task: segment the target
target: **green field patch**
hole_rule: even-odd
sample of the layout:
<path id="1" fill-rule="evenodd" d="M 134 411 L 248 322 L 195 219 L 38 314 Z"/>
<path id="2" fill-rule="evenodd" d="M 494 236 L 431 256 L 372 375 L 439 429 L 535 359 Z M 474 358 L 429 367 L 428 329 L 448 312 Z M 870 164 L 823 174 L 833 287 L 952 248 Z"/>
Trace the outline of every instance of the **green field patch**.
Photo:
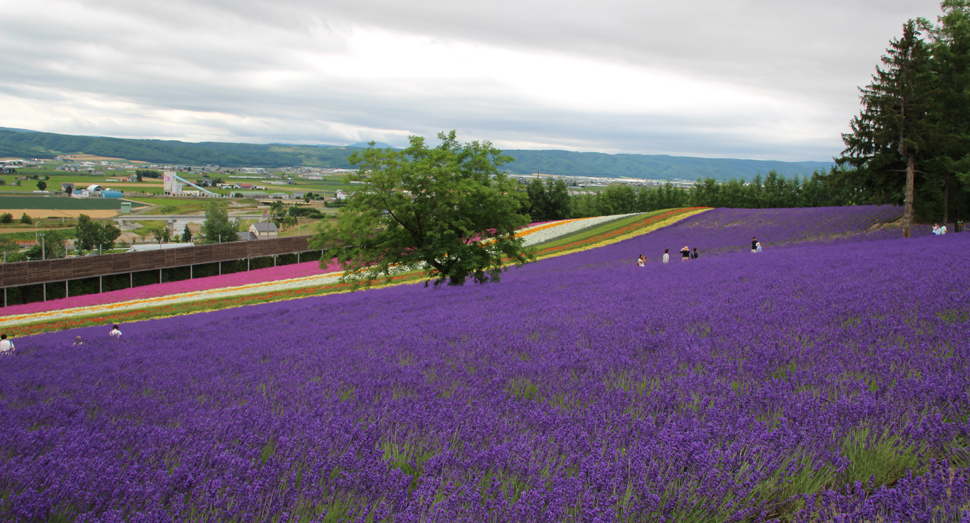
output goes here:
<path id="1" fill-rule="evenodd" d="M 117 210 L 121 208 L 122 199 L 53 197 L 37 196 L 0 196 L 0 209 L 33 209 L 56 210 Z M 141 207 L 145 205 L 137 202 L 132 202 L 132 208 Z"/>

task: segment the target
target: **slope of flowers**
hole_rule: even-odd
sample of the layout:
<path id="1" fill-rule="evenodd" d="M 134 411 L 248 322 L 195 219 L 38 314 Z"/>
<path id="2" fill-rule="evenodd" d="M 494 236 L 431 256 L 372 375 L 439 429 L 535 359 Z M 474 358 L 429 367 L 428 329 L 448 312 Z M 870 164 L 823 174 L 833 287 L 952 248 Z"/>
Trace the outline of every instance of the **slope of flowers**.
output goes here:
<path id="1" fill-rule="evenodd" d="M 750 250 L 752 236 L 756 236 L 765 249 L 791 244 L 806 242 L 832 242 L 889 239 L 902 238 L 902 228 L 890 224 L 902 217 L 902 207 L 885 205 L 881 206 L 830 207 L 795 209 L 728 209 L 722 208 L 687 219 L 662 232 L 665 238 L 670 240 L 664 248 L 670 248 L 673 253 L 685 245 L 698 246 L 701 251 L 718 252 L 741 250 Z M 918 225 L 913 227 L 913 237 L 930 235 L 930 225 Z M 655 252 L 651 252 L 657 259 L 661 256 Z"/>
<path id="2" fill-rule="evenodd" d="M 341 272 L 341 266 L 334 260 L 324 269 L 315 261 L 237 273 L 142 286 L 96 294 L 90 294 L 59 299 L 8 306 L 0 309 L 0 316 L 5 317 L 111 304 L 193 293 L 200 293 L 211 290 L 312 277 Z M 567 236 L 575 231 L 618 219 L 630 215 L 622 215 L 557 221 L 532 224 L 517 234 L 525 238 L 526 246 L 556 237 Z M 256 288 L 250 292 L 260 292 Z"/>
<path id="3" fill-rule="evenodd" d="M 17 521 L 320 521 L 764 521 L 783 518 L 801 521 L 957 521 L 970 506 L 967 450 L 970 433 L 970 273 L 963 270 L 970 234 L 891 240 L 792 245 L 764 253 L 730 252 L 686 263 L 633 265 L 624 258 L 653 234 L 593 250 L 547 259 L 509 272 L 501 284 L 438 289 L 401 286 L 123 325 L 122 340 L 109 340 L 104 326 L 38 335 L 18 342 L 22 355 L 0 361 L 0 456 L 0 519 Z M 76 334 L 89 344 L 72 348 Z"/>

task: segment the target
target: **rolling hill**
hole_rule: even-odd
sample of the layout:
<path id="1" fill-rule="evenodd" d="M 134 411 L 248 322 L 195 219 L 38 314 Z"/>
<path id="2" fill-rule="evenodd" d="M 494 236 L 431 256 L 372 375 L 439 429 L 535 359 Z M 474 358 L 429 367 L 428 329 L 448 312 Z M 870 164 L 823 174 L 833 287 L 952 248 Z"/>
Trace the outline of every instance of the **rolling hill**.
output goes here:
<path id="1" fill-rule="evenodd" d="M 51 158 L 60 154 L 76 154 L 81 153 L 166 164 L 199 165 L 211 164 L 234 167 L 248 166 L 269 168 L 289 166 L 352 168 L 346 158 L 360 146 L 265 144 L 207 142 L 195 143 L 170 140 L 136 139 L 66 135 L 4 128 L 0 128 L 0 157 L 26 157 Z M 831 162 L 790 162 L 759 160 L 702 158 L 659 155 L 615 154 L 553 150 L 506 150 L 515 160 L 504 167 L 513 174 L 541 173 L 574 176 L 607 177 L 623 177 L 665 180 L 693 180 L 710 177 L 722 181 L 732 178 L 751 178 L 758 173 L 764 174 L 772 170 L 789 177 L 796 175 L 809 175 L 816 170 L 828 170 Z"/>

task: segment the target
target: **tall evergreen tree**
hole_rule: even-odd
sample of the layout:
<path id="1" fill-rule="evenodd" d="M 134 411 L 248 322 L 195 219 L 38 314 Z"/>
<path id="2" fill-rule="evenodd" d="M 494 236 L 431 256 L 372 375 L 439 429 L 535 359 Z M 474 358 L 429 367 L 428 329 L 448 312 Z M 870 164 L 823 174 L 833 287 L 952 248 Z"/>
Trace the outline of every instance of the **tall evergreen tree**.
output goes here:
<path id="1" fill-rule="evenodd" d="M 962 201 L 967 199 L 967 191 L 970 187 L 970 0 L 945 0 L 941 5 L 944 14 L 938 18 L 939 26 L 923 22 L 922 26 L 928 34 L 930 42 L 931 68 L 936 80 L 937 93 L 934 97 L 933 111 L 934 119 L 939 128 L 938 141 L 934 144 L 932 158 L 928 163 L 927 170 L 942 189 L 942 216 L 944 223 L 949 221 L 950 201 L 955 192 Z M 961 208 L 965 213 L 967 201 L 963 201 Z"/>
<path id="2" fill-rule="evenodd" d="M 842 135 L 846 148 L 837 162 L 841 165 L 848 163 L 864 176 L 869 189 L 893 191 L 895 178 L 889 173 L 902 171 L 900 163 L 905 165 L 905 187 L 903 225 L 903 237 L 911 237 L 917 156 L 926 149 L 927 138 L 933 133 L 933 125 L 929 116 L 934 88 L 930 67 L 928 46 L 921 40 L 916 21 L 910 20 L 904 25 L 902 38 L 893 40 L 882 59 L 883 66 L 877 68 L 871 84 L 861 90 L 862 112 L 851 121 L 852 132 Z"/>

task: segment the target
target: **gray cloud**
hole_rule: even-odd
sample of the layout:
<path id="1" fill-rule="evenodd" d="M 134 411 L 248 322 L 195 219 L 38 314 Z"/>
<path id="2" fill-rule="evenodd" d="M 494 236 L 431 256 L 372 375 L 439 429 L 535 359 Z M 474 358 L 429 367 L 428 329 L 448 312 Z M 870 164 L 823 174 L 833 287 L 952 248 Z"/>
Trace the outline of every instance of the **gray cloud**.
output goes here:
<path id="1" fill-rule="evenodd" d="M 373 0 L 327 4 L 305 1 L 185 1 L 138 3 L 110 0 L 16 2 L 0 0 L 0 54 L 4 72 L 0 80 L 0 125 L 57 132 L 198 140 L 316 143 L 345 143 L 372 139 L 402 145 L 408 134 L 432 135 L 456 127 L 464 139 L 489 139 L 508 148 L 531 144 L 535 147 L 686 155 L 826 160 L 841 150 L 840 134 L 858 109 L 857 86 L 867 83 L 883 51 L 908 18 L 937 16 L 937 1 L 765 2 L 691 0 L 681 3 L 496 2 L 486 5 L 455 2 L 397 2 Z M 482 63 L 478 73 L 475 49 L 528 55 L 524 64 L 536 65 L 543 55 L 563 66 L 551 72 L 565 84 L 591 82 L 561 69 L 575 62 L 578 74 L 597 64 L 652 75 L 659 71 L 712 87 L 696 97 L 699 110 L 687 111 L 657 103 L 623 110 L 607 107 L 613 96 L 637 97 L 607 82 L 583 99 L 563 101 L 569 85 L 548 87 L 549 99 L 533 93 L 538 76 L 499 60 Z M 370 29 L 417 39 L 449 61 L 428 64 L 391 46 L 386 51 L 388 74 L 356 69 L 355 47 Z M 457 46 L 469 56 L 447 54 Z"/>

